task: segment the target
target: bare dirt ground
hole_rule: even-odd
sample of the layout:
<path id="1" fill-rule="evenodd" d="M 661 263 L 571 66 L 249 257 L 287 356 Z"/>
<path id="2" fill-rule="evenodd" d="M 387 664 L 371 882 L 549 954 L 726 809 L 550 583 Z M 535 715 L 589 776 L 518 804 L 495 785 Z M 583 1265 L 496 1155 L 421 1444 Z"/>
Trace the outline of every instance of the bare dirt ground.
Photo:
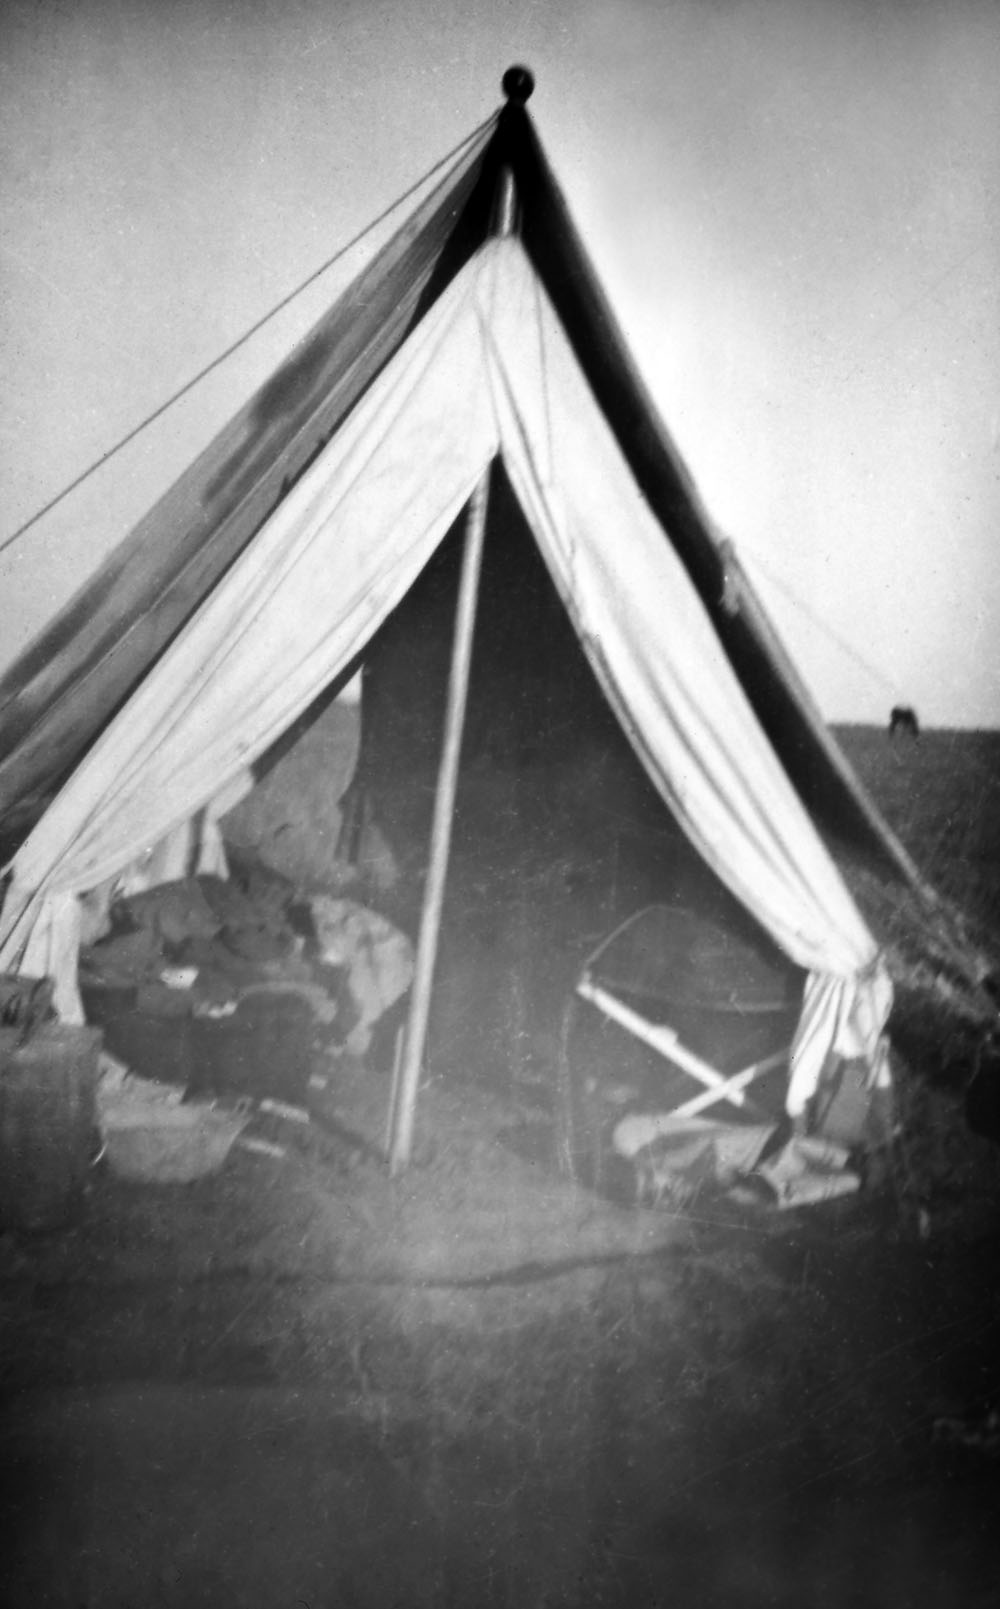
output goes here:
<path id="1" fill-rule="evenodd" d="M 1000 1150 L 967 1130 L 961 1109 L 976 1033 L 975 1011 L 904 935 L 885 933 L 900 974 L 899 1137 L 885 1181 L 855 1197 L 790 1214 L 703 1196 L 685 1211 L 641 1211 L 566 1179 L 556 1168 L 552 1080 L 560 1003 L 587 949 L 647 892 L 651 868 L 671 855 L 637 830 L 631 841 L 537 827 L 532 855 L 507 853 L 520 825 L 518 799 L 493 793 L 487 850 L 470 834 L 458 846 L 414 1168 L 393 1181 L 380 1158 L 389 1080 L 384 1052 L 365 1066 L 344 1061 L 308 1127 L 271 1120 L 283 1158 L 234 1151 L 222 1172 L 191 1186 L 147 1188 L 95 1169 L 84 1214 L 63 1233 L 0 1238 L 4 1458 L 0 1478 L 0 1602 L 14 1606 L 548 1605 L 717 1605 L 722 1608 L 994 1604 L 1000 1553 L 995 1521 L 1000 1448 L 1000 1296 L 996 1287 Z M 880 732 L 848 731 L 848 752 L 915 855 L 1000 958 L 1000 738 L 937 733 L 892 749 Z M 870 911 L 894 910 L 890 891 L 864 883 Z"/>

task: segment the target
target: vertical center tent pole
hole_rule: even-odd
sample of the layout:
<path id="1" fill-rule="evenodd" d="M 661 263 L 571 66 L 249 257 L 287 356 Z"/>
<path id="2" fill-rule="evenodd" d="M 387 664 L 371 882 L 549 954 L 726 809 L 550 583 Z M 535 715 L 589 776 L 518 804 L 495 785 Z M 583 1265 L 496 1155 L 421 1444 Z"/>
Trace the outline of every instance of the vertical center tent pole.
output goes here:
<path id="1" fill-rule="evenodd" d="M 411 997 L 394 1111 L 390 1115 L 390 1172 L 395 1175 L 407 1167 L 411 1154 L 418 1088 L 426 1041 L 433 978 L 443 906 L 468 689 L 492 466 L 487 464 L 473 492 L 468 509 L 449 678 L 443 749 L 436 783 L 429 863 L 424 892 Z M 513 232 L 516 206 L 513 174 L 505 168 L 500 175 L 493 235 L 507 235 Z"/>

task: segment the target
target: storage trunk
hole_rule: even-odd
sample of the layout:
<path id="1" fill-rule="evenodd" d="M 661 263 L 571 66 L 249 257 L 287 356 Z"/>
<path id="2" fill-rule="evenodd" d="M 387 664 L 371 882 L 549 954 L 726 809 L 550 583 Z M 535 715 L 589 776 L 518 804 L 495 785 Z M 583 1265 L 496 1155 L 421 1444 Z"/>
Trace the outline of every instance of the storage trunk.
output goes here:
<path id="1" fill-rule="evenodd" d="M 81 990 L 87 1022 L 102 1030 L 104 1049 L 124 1064 L 132 1072 L 144 1078 L 186 1087 L 190 1080 L 192 1069 L 192 1021 L 190 1015 L 165 1017 L 138 1010 L 136 987 L 89 987 Z"/>
<path id="2" fill-rule="evenodd" d="M 25 1044 L 18 1044 L 19 1034 L 11 1030 L 0 1031 L 0 1224 L 7 1228 L 34 1230 L 54 1228 L 70 1222 L 78 1213 L 84 1183 L 95 1146 L 95 1092 L 101 1035 L 98 1030 L 52 1023 L 38 1027 Z"/>

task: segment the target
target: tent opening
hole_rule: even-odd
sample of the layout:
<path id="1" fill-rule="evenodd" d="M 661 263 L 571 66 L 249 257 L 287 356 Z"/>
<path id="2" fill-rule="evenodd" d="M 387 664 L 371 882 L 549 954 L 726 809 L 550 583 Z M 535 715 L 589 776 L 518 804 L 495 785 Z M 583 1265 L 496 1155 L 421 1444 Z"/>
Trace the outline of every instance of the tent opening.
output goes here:
<path id="1" fill-rule="evenodd" d="M 500 461 L 494 466 L 442 932 L 428 1050 L 429 1063 L 488 1078 L 507 1068 L 512 994 L 544 1037 L 558 1032 L 558 1013 L 583 953 L 600 933 L 651 901 L 694 913 L 747 945 L 778 959 L 776 946 L 691 847 L 654 787 L 600 688 Z M 451 642 L 462 555 L 464 516 L 458 519 L 415 583 L 364 652 L 357 766 L 342 804 L 341 854 L 365 866 L 375 854 L 399 876 L 379 894 L 380 905 L 414 935 L 419 921 L 437 770 L 442 744 Z"/>
<path id="2" fill-rule="evenodd" d="M 557 801 L 572 819 L 574 796 L 581 812 L 601 809 L 601 775 L 613 772 L 623 811 L 640 826 L 664 825 L 665 810 L 599 687 L 499 460 L 494 467 L 464 732 L 455 843 L 482 832 L 475 806 L 482 779 L 500 777 L 521 785 L 525 806 L 519 828 L 530 830 L 533 818 L 527 803 L 535 783 L 539 793 L 536 808 L 550 812 Z M 463 520 L 458 519 L 410 591 L 368 646 L 363 677 L 362 742 L 358 776 L 386 833 L 409 846 L 426 838 L 441 747 L 452 632 L 461 563 Z M 499 832 L 508 812 L 494 822 Z"/>

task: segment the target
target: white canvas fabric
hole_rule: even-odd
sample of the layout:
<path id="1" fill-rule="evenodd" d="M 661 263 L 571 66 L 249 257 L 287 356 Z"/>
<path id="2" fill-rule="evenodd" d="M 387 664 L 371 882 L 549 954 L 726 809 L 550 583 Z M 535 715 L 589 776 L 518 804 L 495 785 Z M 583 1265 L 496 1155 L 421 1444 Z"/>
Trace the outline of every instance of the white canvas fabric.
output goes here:
<path id="1" fill-rule="evenodd" d="M 83 895 L 80 942 L 89 945 L 111 931 L 111 907 L 115 901 L 191 875 L 210 875 L 225 879 L 230 875 L 225 843 L 219 823 L 222 816 L 235 807 L 253 787 L 253 777 L 251 771 L 245 771 L 193 816 L 183 821 L 162 839 L 150 845 L 135 860 Z"/>
<path id="2" fill-rule="evenodd" d="M 643 499 L 526 256 L 516 240 L 492 241 L 467 265 L 90 752 L 19 852 L 0 930 L 0 967 L 54 975 L 60 1012 L 70 1021 L 81 1017 L 75 979 L 79 894 L 106 880 L 198 811 L 270 745 L 359 651 L 405 593 L 468 498 L 483 467 L 500 451 L 534 534 L 601 684 L 655 785 L 705 859 L 809 977 L 789 1092 L 789 1111 L 804 1111 L 830 1051 L 877 1060 L 892 991 L 873 940 L 762 731 L 683 567 Z"/>
<path id="3" fill-rule="evenodd" d="M 600 411 L 595 407 L 574 355 L 515 241 L 496 245 L 496 257 L 506 259 L 487 325 L 491 379 L 507 471 L 600 683 L 655 785 L 704 859 L 808 976 L 802 1020 L 793 1053 L 787 1109 L 800 1116 L 814 1092 L 828 1052 L 870 1060 L 874 1073 L 885 1068 L 882 1036 L 892 999 L 891 980 L 840 875 L 777 760 L 728 661 L 683 566 L 646 504 Z"/>
<path id="4" fill-rule="evenodd" d="M 463 505 L 498 444 L 489 390 L 484 381 L 475 274 L 471 266 L 446 292 L 308 473 L 301 479 L 85 758 L 16 855 L 0 933 L 0 966 L 54 976 L 57 1008 L 68 1021 L 81 1019 L 72 967 L 75 895 L 106 880 L 171 833 L 254 762 L 359 651 L 412 583 Z"/>

